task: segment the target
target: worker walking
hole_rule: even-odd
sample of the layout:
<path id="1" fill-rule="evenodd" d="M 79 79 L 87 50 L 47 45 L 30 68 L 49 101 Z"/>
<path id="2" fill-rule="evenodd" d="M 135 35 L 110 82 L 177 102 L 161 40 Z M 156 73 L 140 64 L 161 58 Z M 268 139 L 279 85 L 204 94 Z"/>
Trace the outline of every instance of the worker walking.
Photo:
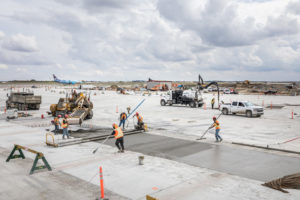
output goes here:
<path id="1" fill-rule="evenodd" d="M 211 101 L 211 105 L 212 109 L 214 109 L 215 99 L 214 97 Z"/>
<path id="2" fill-rule="evenodd" d="M 61 126 L 63 130 L 63 138 L 64 140 L 66 135 L 68 139 L 70 138 L 69 135 L 68 131 L 68 127 L 69 125 L 67 120 L 68 116 L 69 115 L 65 115 L 63 120 Z"/>
<path id="3" fill-rule="evenodd" d="M 114 123 L 113 126 L 112 124 L 114 130 L 113 131 L 111 135 L 115 135 L 114 136 L 116 140 L 115 145 L 117 146 L 118 150 L 118 152 L 122 152 L 123 154 L 124 150 L 124 141 L 123 136 L 124 136 L 123 132 L 121 128 L 117 126 L 118 125 Z"/>
<path id="4" fill-rule="evenodd" d="M 143 118 L 137 111 L 135 116 L 137 117 L 137 127 L 135 128 L 139 129 L 143 129 L 144 131 L 144 125 Z"/>
<path id="5" fill-rule="evenodd" d="M 127 118 L 127 114 L 124 112 L 123 111 L 120 115 L 120 121 L 119 126 L 120 128 L 123 123 L 123 131 L 125 128 L 125 123 Z"/>
<path id="6" fill-rule="evenodd" d="M 57 115 L 59 116 L 55 117 L 53 122 L 54 122 L 55 129 L 54 132 L 56 136 L 59 132 L 59 126 L 61 125 L 59 119 L 60 117 L 61 119 L 61 115 Z"/>
<path id="7" fill-rule="evenodd" d="M 220 130 L 220 125 L 219 120 L 218 122 L 215 116 L 213 118 L 214 123 L 210 128 L 216 127 L 215 128 L 215 134 L 216 142 L 221 142 L 223 140 L 219 134 Z"/>

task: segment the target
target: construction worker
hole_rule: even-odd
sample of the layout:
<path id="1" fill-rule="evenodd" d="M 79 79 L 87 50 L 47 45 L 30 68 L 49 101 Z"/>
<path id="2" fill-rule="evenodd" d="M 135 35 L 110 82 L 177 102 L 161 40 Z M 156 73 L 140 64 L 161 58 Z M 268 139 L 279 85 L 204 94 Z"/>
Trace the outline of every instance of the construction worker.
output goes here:
<path id="1" fill-rule="evenodd" d="M 123 111 L 120 115 L 120 121 L 119 126 L 120 128 L 123 123 L 123 131 L 125 128 L 125 122 L 127 118 L 127 114 L 124 112 Z"/>
<path id="2" fill-rule="evenodd" d="M 214 97 L 211 101 L 211 105 L 212 109 L 214 109 L 215 99 Z"/>
<path id="3" fill-rule="evenodd" d="M 137 129 L 144 129 L 144 125 L 143 118 L 137 111 L 135 116 L 137 117 Z"/>
<path id="4" fill-rule="evenodd" d="M 118 125 L 114 123 L 113 126 L 112 124 L 114 130 L 113 131 L 111 135 L 115 135 L 114 136 L 116 140 L 115 145 L 117 146 L 118 150 L 118 152 L 122 152 L 123 154 L 124 150 L 124 141 L 123 136 L 124 136 L 123 132 L 121 128 L 117 126 Z"/>
<path id="5" fill-rule="evenodd" d="M 55 130 L 54 131 L 55 135 L 58 134 L 59 130 L 59 126 L 61 125 L 59 119 L 60 117 L 61 119 L 61 115 L 57 115 L 59 116 L 55 117 L 53 123 L 54 121 Z"/>
<path id="6" fill-rule="evenodd" d="M 215 116 L 213 118 L 214 123 L 210 128 L 216 127 L 215 128 L 215 134 L 216 142 L 221 142 L 223 140 L 219 134 L 220 130 L 220 125 L 219 120 L 218 122 Z"/>
<path id="7" fill-rule="evenodd" d="M 70 138 L 69 135 L 68 131 L 68 127 L 69 125 L 67 120 L 68 116 L 69 115 L 65 115 L 62 122 L 61 126 L 63 130 L 63 138 L 64 140 L 66 135 L 68 139 Z"/>
<path id="8" fill-rule="evenodd" d="M 131 106 L 127 107 L 127 111 L 129 115 L 130 113 L 131 107 L 129 107 Z"/>

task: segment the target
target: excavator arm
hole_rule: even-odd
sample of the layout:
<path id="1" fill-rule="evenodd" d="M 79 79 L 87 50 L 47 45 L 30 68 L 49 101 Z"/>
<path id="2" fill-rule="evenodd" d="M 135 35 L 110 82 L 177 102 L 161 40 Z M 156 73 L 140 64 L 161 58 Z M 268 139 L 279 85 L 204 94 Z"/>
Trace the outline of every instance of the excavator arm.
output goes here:
<path id="1" fill-rule="evenodd" d="M 207 89 L 209 86 L 214 85 L 217 87 L 218 95 L 218 105 L 219 103 L 219 96 L 220 98 L 219 89 L 218 83 L 214 81 L 209 83 L 210 84 L 204 85 L 204 82 L 200 74 L 199 73 L 198 80 L 198 84 L 197 86 L 199 91 L 204 90 L 202 89 Z"/>

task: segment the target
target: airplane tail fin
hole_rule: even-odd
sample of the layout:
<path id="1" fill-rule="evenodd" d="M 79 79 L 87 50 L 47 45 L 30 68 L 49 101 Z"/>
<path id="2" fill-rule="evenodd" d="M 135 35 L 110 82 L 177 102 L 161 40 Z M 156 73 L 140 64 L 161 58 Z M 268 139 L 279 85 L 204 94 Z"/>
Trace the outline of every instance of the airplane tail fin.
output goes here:
<path id="1" fill-rule="evenodd" d="M 56 82 L 57 78 L 55 75 L 55 74 L 53 74 L 53 77 Z"/>

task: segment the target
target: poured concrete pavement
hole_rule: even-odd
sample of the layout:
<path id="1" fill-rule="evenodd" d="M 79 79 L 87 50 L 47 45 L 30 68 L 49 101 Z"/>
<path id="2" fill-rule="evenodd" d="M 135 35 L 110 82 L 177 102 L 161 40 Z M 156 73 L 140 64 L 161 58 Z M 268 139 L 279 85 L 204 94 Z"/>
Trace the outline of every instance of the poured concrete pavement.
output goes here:
<path id="1" fill-rule="evenodd" d="M 227 173 L 261 181 L 268 181 L 287 175 L 300 172 L 300 159 L 295 157 L 279 155 L 253 150 L 249 150 L 236 147 L 232 147 L 221 145 L 217 145 L 178 139 L 167 137 L 143 133 L 141 134 L 131 135 L 125 137 L 125 149 L 142 153 L 148 155 L 161 157 L 192 165 L 211 169 Z M 115 139 L 111 139 L 105 143 L 114 146 Z"/>
<path id="2" fill-rule="evenodd" d="M 65 173 L 61 171 L 52 171 L 50 172 L 46 169 L 38 171 L 31 175 L 28 175 L 33 163 L 33 160 L 29 158 L 23 159 L 13 159 L 8 162 L 4 162 L 11 151 L 1 148 L 0 149 L 0 199 L 13 200 L 17 200 L 21 199 L 24 200 L 28 199 L 37 200 L 35 199 L 44 200 L 49 200 L 66 199 L 79 200 L 94 199 L 99 198 L 100 194 L 99 186 L 96 185 Z M 112 192 L 106 189 L 105 192 L 106 197 L 110 199 L 124 200 L 128 200 L 128 198 L 123 197 Z"/>

